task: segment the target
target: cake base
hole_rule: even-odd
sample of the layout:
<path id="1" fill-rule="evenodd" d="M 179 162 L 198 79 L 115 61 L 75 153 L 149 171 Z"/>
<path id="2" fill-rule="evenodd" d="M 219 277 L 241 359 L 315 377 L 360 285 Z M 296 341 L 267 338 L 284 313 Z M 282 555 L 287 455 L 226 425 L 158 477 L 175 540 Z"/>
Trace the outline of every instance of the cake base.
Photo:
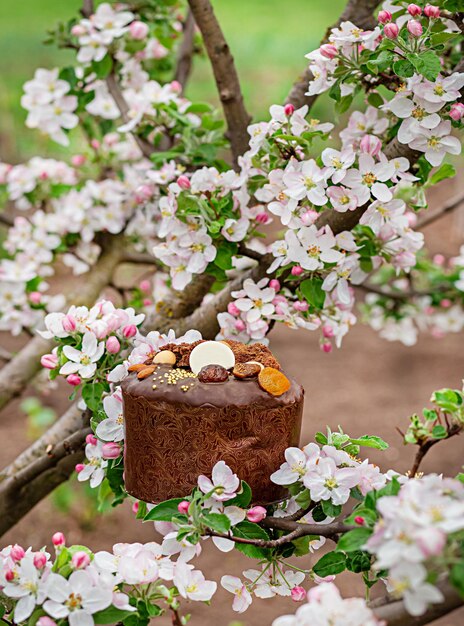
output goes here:
<path id="1" fill-rule="evenodd" d="M 252 490 L 254 504 L 268 504 L 284 499 L 288 494 L 286 489 L 270 481 L 270 476 L 284 461 L 284 452 L 287 447 L 298 446 L 302 419 L 304 392 L 298 385 L 287 401 L 272 399 L 241 405 L 214 406 L 210 404 L 195 405 L 152 398 L 130 392 L 138 387 L 123 384 L 123 397 L 126 435 L 124 453 L 126 491 L 132 496 L 150 503 L 157 503 L 171 498 L 188 496 L 197 484 L 198 475 L 203 474 L 209 477 L 216 462 L 223 459 L 238 476 L 249 484 Z M 247 387 L 257 383 L 237 383 Z M 233 392 L 230 396 L 232 402 L 234 397 Z"/>

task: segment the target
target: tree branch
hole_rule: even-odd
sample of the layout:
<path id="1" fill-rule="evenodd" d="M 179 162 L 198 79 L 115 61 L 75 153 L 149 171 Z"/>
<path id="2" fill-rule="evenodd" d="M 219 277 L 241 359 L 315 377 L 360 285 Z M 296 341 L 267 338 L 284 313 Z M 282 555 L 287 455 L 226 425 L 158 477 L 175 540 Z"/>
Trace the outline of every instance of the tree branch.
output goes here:
<path id="1" fill-rule="evenodd" d="M 376 24 L 376 20 L 373 16 L 373 12 L 380 3 L 380 0 L 349 0 L 341 16 L 326 32 L 321 42 L 321 45 L 328 41 L 331 29 L 337 27 L 344 21 L 351 21 L 360 27 L 367 29 L 374 28 Z M 286 102 L 293 104 L 297 109 L 306 104 L 311 108 L 319 95 L 306 96 L 306 92 L 310 81 L 314 79 L 309 66 L 293 85 L 287 97 Z"/>
<path id="2" fill-rule="evenodd" d="M 423 615 L 415 617 L 411 615 L 406 611 L 403 600 L 388 600 L 381 606 L 377 609 L 375 601 L 372 605 L 375 615 L 380 619 L 385 620 L 388 626 L 421 626 L 433 622 L 441 617 L 450 613 L 460 607 L 464 604 L 464 600 L 452 586 L 448 583 L 443 583 L 438 585 L 444 596 L 444 601 L 440 604 L 431 605 L 429 609 Z"/>
<path id="3" fill-rule="evenodd" d="M 194 50 L 195 28 L 195 20 L 191 10 L 189 10 L 184 23 L 183 37 L 178 51 L 177 62 L 175 74 L 175 80 L 179 82 L 184 90 L 191 72 Z"/>
<path id="4" fill-rule="evenodd" d="M 421 463 L 428 452 L 432 447 L 438 443 L 461 433 L 463 426 L 456 423 L 449 426 L 447 430 L 447 436 L 442 439 L 427 438 L 418 442 L 418 449 L 412 466 L 408 473 L 409 477 L 415 477 L 419 470 Z"/>
<path id="5" fill-rule="evenodd" d="M 454 198 L 448 203 L 444 204 L 439 210 L 431 214 L 426 214 L 422 219 L 418 220 L 417 224 L 416 229 L 421 229 L 425 227 L 448 214 L 461 207 L 464 202 L 464 195 Z"/>
<path id="6" fill-rule="evenodd" d="M 245 107 L 238 76 L 235 66 L 234 60 L 209 0 L 187 0 L 195 20 L 201 32 L 208 55 L 210 59 L 220 99 L 222 104 L 228 127 L 228 137 L 230 141 L 233 160 L 235 167 L 239 156 L 248 150 L 249 137 L 247 127 L 251 119 Z"/>

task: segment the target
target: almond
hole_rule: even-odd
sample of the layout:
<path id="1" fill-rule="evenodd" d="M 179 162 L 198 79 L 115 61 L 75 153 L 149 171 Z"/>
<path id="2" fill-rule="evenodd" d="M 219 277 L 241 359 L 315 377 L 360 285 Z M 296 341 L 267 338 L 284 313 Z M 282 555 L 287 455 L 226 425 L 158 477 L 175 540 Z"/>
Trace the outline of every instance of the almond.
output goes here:
<path id="1" fill-rule="evenodd" d="M 151 375 L 155 372 L 157 366 L 153 365 L 151 366 L 146 366 L 142 369 L 138 371 L 137 378 L 140 379 L 144 379 Z"/>

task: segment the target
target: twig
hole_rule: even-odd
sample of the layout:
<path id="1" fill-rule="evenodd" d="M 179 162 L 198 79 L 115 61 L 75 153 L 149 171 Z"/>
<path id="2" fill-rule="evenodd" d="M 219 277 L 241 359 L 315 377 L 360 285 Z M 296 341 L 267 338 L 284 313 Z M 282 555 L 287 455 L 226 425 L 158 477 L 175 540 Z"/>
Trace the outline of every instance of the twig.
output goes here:
<path id="1" fill-rule="evenodd" d="M 422 441 L 418 442 L 418 449 L 412 466 L 408 473 L 410 477 L 415 477 L 417 474 L 421 464 L 424 458 L 430 449 L 436 444 L 442 441 L 444 441 L 454 436 L 459 434 L 462 430 L 462 425 L 458 424 L 453 424 L 447 428 L 447 437 L 440 439 L 436 439 L 428 438 Z"/>
<path id="2" fill-rule="evenodd" d="M 261 253 L 257 251 L 251 249 L 247 247 L 242 243 L 240 243 L 239 246 L 238 253 L 243 256 L 245 256 L 249 258 L 254 260 L 261 261 L 264 255 Z"/>
<path id="3" fill-rule="evenodd" d="M 146 265 L 153 265 L 158 267 L 162 267 L 162 264 L 152 255 L 148 253 L 141 253 L 130 251 L 126 251 L 121 258 L 121 263 L 141 264 Z"/>
<path id="4" fill-rule="evenodd" d="M 184 24 L 183 37 L 178 51 L 177 62 L 175 74 L 175 80 L 178 81 L 184 90 L 191 72 L 194 50 L 195 28 L 195 20 L 191 11 L 189 9 Z"/>
<path id="5" fill-rule="evenodd" d="M 202 36 L 212 67 L 218 91 L 228 126 L 228 138 L 230 142 L 234 166 L 236 166 L 238 157 L 248 150 L 249 138 L 247 128 L 251 118 L 245 108 L 240 84 L 233 57 L 209 0 L 188 0 L 189 5 Z"/>
<path id="6" fill-rule="evenodd" d="M 9 228 L 10 228 L 15 225 L 14 224 L 14 219 L 11 217 L 2 212 L 1 214 L 0 212 L 0 224 Z"/>
<path id="7" fill-rule="evenodd" d="M 170 608 L 172 615 L 172 625 L 175 626 L 183 626 L 181 618 L 177 609 L 172 608 L 171 606 Z"/>
<path id="8" fill-rule="evenodd" d="M 454 198 L 448 203 L 435 212 L 430 215 L 425 215 L 420 221 L 419 219 L 416 228 L 421 229 L 429 225 L 439 219 L 443 217 L 453 211 L 461 207 L 464 202 L 464 195 Z"/>

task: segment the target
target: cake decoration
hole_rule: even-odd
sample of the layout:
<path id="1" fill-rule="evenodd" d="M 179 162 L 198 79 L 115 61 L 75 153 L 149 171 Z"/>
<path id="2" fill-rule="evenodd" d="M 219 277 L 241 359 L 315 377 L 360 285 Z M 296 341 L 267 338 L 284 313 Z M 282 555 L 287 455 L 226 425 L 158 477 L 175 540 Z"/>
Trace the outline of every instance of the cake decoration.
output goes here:
<path id="1" fill-rule="evenodd" d="M 290 389 L 291 384 L 288 378 L 283 373 L 276 369 L 271 367 L 266 367 L 258 374 L 258 383 L 262 389 L 274 396 L 280 396 Z"/>
<path id="2" fill-rule="evenodd" d="M 229 372 L 221 365 L 212 364 L 203 367 L 200 371 L 198 375 L 198 380 L 203 383 L 218 383 L 227 381 L 229 377 Z"/>
<path id="3" fill-rule="evenodd" d="M 146 378 L 153 374 L 154 373 L 156 369 L 156 365 L 144 365 L 144 368 L 138 370 L 137 374 L 137 378 L 141 380 Z"/>
<path id="4" fill-rule="evenodd" d="M 167 364 L 172 365 L 176 364 L 176 355 L 170 350 L 162 350 L 155 355 L 153 359 L 153 364 Z"/>
<path id="5" fill-rule="evenodd" d="M 237 379 L 241 379 L 257 377 L 260 372 L 264 367 L 257 362 L 247 362 L 245 363 L 240 363 L 236 364 L 233 370 L 233 374 Z"/>
<path id="6" fill-rule="evenodd" d="M 227 370 L 233 368 L 235 364 L 235 356 L 233 351 L 226 343 L 218 341 L 204 341 L 195 347 L 190 354 L 189 363 L 191 370 L 196 374 L 198 374 L 202 368 L 208 365 L 219 365 L 223 367 Z"/>

